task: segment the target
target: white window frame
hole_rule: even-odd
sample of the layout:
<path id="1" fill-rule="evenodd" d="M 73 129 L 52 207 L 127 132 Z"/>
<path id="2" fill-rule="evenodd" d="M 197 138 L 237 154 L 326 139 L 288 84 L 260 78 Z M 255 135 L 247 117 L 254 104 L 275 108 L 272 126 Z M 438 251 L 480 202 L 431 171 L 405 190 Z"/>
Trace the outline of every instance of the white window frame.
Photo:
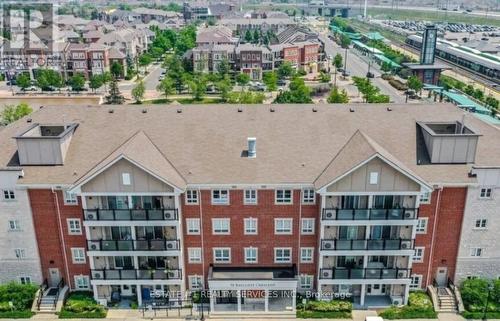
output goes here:
<path id="1" fill-rule="evenodd" d="M 199 203 L 199 199 L 198 190 L 192 189 L 187 189 L 185 195 L 185 201 L 186 205 L 198 205 Z"/>
<path id="2" fill-rule="evenodd" d="M 247 235 L 257 235 L 258 233 L 258 220 L 259 219 L 250 217 L 251 218 L 245 218 L 244 221 L 244 234 Z M 255 226 L 255 230 L 253 231 L 248 227 L 252 227 L 253 223 Z"/>
<path id="3" fill-rule="evenodd" d="M 293 233 L 293 218 L 275 218 L 274 221 L 274 231 L 275 235 L 292 235 Z M 289 231 L 284 229 L 285 225 L 284 224 L 285 222 L 289 222 L 289 227 L 290 225 Z M 283 225 L 281 226 L 278 225 Z"/>
<path id="4" fill-rule="evenodd" d="M 431 202 L 431 200 L 432 192 L 422 192 L 420 195 L 419 200 L 420 204 L 430 204 Z"/>
<path id="5" fill-rule="evenodd" d="M 6 190 L 2 190 L 2 196 L 4 201 L 15 201 L 16 199 L 16 194 L 14 189 L 4 189 Z"/>
<path id="6" fill-rule="evenodd" d="M 301 274 L 299 277 L 299 288 L 302 289 L 313 289 L 314 277 L 313 275 Z M 303 281 L 308 281 L 306 282 Z"/>
<path id="7" fill-rule="evenodd" d="M 24 248 L 17 248 L 13 250 L 15 251 L 14 252 L 15 256 L 18 260 L 22 260 L 27 258 L 26 251 L 26 249 Z"/>
<path id="8" fill-rule="evenodd" d="M 416 234 L 426 234 L 427 232 L 428 221 L 429 221 L 428 217 L 422 217 L 417 219 L 417 224 L 415 227 Z M 422 226 L 421 222 L 425 222 L 422 224 L 424 225 L 422 228 L 421 224 Z"/>
<path id="9" fill-rule="evenodd" d="M 20 285 L 21 284 L 32 284 L 32 280 L 31 276 L 23 275 L 18 277 Z"/>
<path id="10" fill-rule="evenodd" d="M 231 248 L 225 247 L 216 247 L 214 248 L 213 249 L 213 261 L 214 263 L 225 264 L 230 264 L 231 262 Z M 228 256 L 227 260 L 225 259 L 221 260 L 220 257 L 218 260 L 216 255 L 217 251 L 226 251 L 228 252 Z"/>
<path id="11" fill-rule="evenodd" d="M 493 188 L 491 187 L 484 187 L 484 186 L 480 188 L 479 200 L 480 199 L 491 199 L 493 195 Z"/>
<path id="12" fill-rule="evenodd" d="M 211 204 L 214 205 L 229 205 L 230 203 L 230 191 L 227 189 L 213 189 L 215 190 L 211 190 Z M 215 193 L 218 193 L 218 198 L 215 198 Z M 225 194 L 225 197 L 222 195 Z"/>
<path id="13" fill-rule="evenodd" d="M 67 220 L 67 224 L 68 234 L 71 235 L 82 235 L 82 227 L 81 220 L 77 218 L 68 218 Z M 78 226 L 77 228 L 75 224 L 75 222 Z M 73 224 L 74 226 L 71 225 Z"/>
<path id="14" fill-rule="evenodd" d="M 75 289 L 78 290 L 86 290 L 90 289 L 90 280 L 89 276 L 85 275 L 75 275 L 74 277 Z M 83 280 L 84 286 L 79 286 L 79 281 L 82 280 Z"/>
<path id="15" fill-rule="evenodd" d="M 258 203 L 258 190 L 256 189 L 245 189 L 243 192 L 243 198 L 244 205 L 257 205 Z"/>
<path id="16" fill-rule="evenodd" d="M 303 205 L 314 205 L 316 202 L 316 194 L 315 190 L 311 188 L 306 188 L 308 189 L 302 189 L 302 193 L 301 202 Z"/>
<path id="17" fill-rule="evenodd" d="M 200 229 L 201 231 L 200 223 L 200 219 L 198 218 L 187 218 L 186 221 L 186 231 L 187 235 L 200 235 Z"/>
<path id="18" fill-rule="evenodd" d="M 21 231 L 21 227 L 19 221 L 20 220 L 10 220 L 8 221 L 9 231 L 16 232 L 17 232 Z"/>
<path id="19" fill-rule="evenodd" d="M 488 224 L 488 220 L 483 218 L 479 218 L 481 219 L 475 219 L 474 224 L 474 225 L 473 229 L 478 230 L 483 230 L 487 229 Z M 479 222 L 479 227 L 478 225 Z"/>
<path id="20" fill-rule="evenodd" d="M 312 247 L 301 247 L 300 250 L 300 262 L 303 263 L 314 263 L 314 248 Z M 310 255 L 303 255 L 310 251 Z"/>
<path id="21" fill-rule="evenodd" d="M 292 261 L 292 248 L 290 247 L 275 247 L 274 250 L 274 263 L 280 264 L 281 263 L 291 263 Z M 284 258 L 285 258 L 285 256 L 278 256 L 278 252 L 282 252 L 284 251 L 288 251 L 290 255 L 289 255 L 288 259 L 285 260 L 281 259 L 277 259 L 281 257 Z M 285 254 L 283 253 L 281 253 L 281 255 Z"/>
<path id="22" fill-rule="evenodd" d="M 71 250 L 72 260 L 73 264 L 85 264 L 86 262 L 86 258 L 85 249 L 83 248 L 71 248 Z"/>
<path id="23" fill-rule="evenodd" d="M 301 234 L 304 235 L 314 235 L 315 233 L 315 218 L 302 218 L 301 221 Z"/>
<path id="24" fill-rule="evenodd" d="M 369 184 L 372 185 L 377 185 L 379 181 L 379 173 L 375 171 L 376 172 L 370 172 L 369 175 Z"/>
<path id="25" fill-rule="evenodd" d="M 470 256 L 473 257 L 483 257 L 485 249 L 481 247 L 473 247 L 471 248 L 470 249 Z"/>
<path id="26" fill-rule="evenodd" d="M 422 285 L 423 275 L 419 274 L 412 274 L 410 278 L 410 283 L 409 287 L 410 291 L 415 290 L 420 290 L 422 289 Z M 414 280 L 418 280 L 418 282 L 414 282 Z"/>
<path id="27" fill-rule="evenodd" d="M 418 262 L 423 262 L 424 258 L 425 251 L 425 247 L 415 247 L 414 249 L 413 262 L 420 263 Z M 419 251 L 420 253 L 420 255 L 416 255 Z"/>
<path id="28" fill-rule="evenodd" d="M 199 247 L 192 247 L 188 248 L 188 263 L 195 264 L 203 263 L 202 262 L 202 249 Z"/>
<path id="29" fill-rule="evenodd" d="M 276 189 L 275 192 L 275 205 L 292 205 L 293 203 L 293 189 Z M 289 197 L 286 196 L 286 195 L 289 191 Z M 280 193 L 282 194 L 279 198 L 278 194 Z"/>
<path id="30" fill-rule="evenodd" d="M 230 219 L 228 218 L 212 218 L 212 234 L 215 235 L 230 235 L 231 231 L 230 223 Z M 227 231 L 223 230 L 222 227 L 223 226 L 216 226 L 220 224 L 218 223 L 222 223 L 226 224 L 227 222 Z"/>
<path id="31" fill-rule="evenodd" d="M 127 172 L 123 172 L 121 175 L 121 177 L 122 185 L 127 186 L 133 185 L 132 184 L 132 182 L 130 173 Z"/>
<path id="32" fill-rule="evenodd" d="M 78 205 L 78 198 L 76 194 L 75 193 L 71 193 L 67 190 L 65 190 L 63 191 L 64 195 L 64 205 L 70 206 L 74 206 Z"/>
<path id="33" fill-rule="evenodd" d="M 203 287 L 203 277 L 200 275 L 190 275 L 188 276 L 189 284 L 189 289 L 192 290 L 201 290 Z M 193 286 L 194 284 L 193 280 L 194 281 L 196 281 L 196 286 Z"/>
<path id="34" fill-rule="evenodd" d="M 247 264 L 254 264 L 258 263 L 258 248 L 254 247 L 245 247 L 244 250 L 244 262 Z M 249 253 L 249 251 L 251 251 L 255 253 L 255 255 L 250 256 Z M 252 258 L 255 257 L 255 259 Z"/>

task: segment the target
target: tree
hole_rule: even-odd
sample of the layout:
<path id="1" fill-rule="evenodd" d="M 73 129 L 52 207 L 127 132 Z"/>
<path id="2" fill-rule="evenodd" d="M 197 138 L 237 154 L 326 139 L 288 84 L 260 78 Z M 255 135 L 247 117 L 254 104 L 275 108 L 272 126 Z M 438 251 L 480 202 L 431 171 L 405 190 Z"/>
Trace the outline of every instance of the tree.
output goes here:
<path id="1" fill-rule="evenodd" d="M 246 30 L 244 38 L 245 42 L 252 42 L 253 36 L 252 38 L 252 34 L 250 30 Z"/>
<path id="2" fill-rule="evenodd" d="M 491 96 L 487 96 L 485 100 L 486 105 L 491 107 L 493 110 L 497 110 L 499 106 L 499 101 L 493 97 Z"/>
<path id="3" fill-rule="evenodd" d="M 337 86 L 334 86 L 330 93 L 329 97 L 327 98 L 327 102 L 330 103 L 342 103 L 344 104 L 349 102 L 348 94 L 347 93 L 345 89 L 342 89 L 342 91 L 339 91 Z"/>
<path id="4" fill-rule="evenodd" d="M 82 91 L 85 86 L 85 78 L 83 74 L 81 73 L 76 73 L 70 78 L 68 82 L 73 91 Z"/>
<path id="5" fill-rule="evenodd" d="M 255 29 L 253 35 L 253 41 L 254 43 L 258 43 L 260 38 L 260 35 L 259 30 Z"/>
<path id="6" fill-rule="evenodd" d="M 351 39 L 349 37 L 344 34 L 342 34 L 340 40 L 340 46 L 345 49 L 349 47 L 351 43 Z"/>
<path id="7" fill-rule="evenodd" d="M 145 91 L 145 86 L 143 81 L 142 80 L 132 89 L 131 93 L 136 102 L 140 104 L 142 101 L 144 97 Z"/>
<path id="8" fill-rule="evenodd" d="M 171 79 L 167 77 L 166 77 L 158 84 L 157 89 L 158 91 L 162 92 L 165 97 L 166 100 L 168 100 L 168 96 L 173 93 L 175 86 L 174 81 Z"/>
<path id="9" fill-rule="evenodd" d="M 124 98 L 120 91 L 119 90 L 116 78 L 112 78 L 110 85 L 109 94 L 105 97 L 106 101 L 106 104 L 121 104 L 124 102 Z"/>
<path id="10" fill-rule="evenodd" d="M 220 78 L 222 79 L 226 75 L 229 73 L 230 68 L 228 60 L 225 57 L 217 66 L 217 72 Z"/>
<path id="11" fill-rule="evenodd" d="M 188 85 L 191 91 L 193 100 L 197 101 L 201 101 L 202 100 L 206 93 L 207 87 L 207 82 L 205 78 L 203 77 L 199 77 L 196 81 L 192 80 L 188 82 Z"/>
<path id="12" fill-rule="evenodd" d="M 408 88 L 414 90 L 415 92 L 419 92 L 421 91 L 423 87 L 423 83 L 422 82 L 419 78 L 415 76 L 412 76 L 408 78 L 407 83 Z"/>
<path id="13" fill-rule="evenodd" d="M 321 71 L 319 77 L 320 82 L 325 83 L 329 83 L 331 79 L 331 75 L 328 73 Z"/>
<path id="14" fill-rule="evenodd" d="M 183 69 L 182 63 L 180 59 L 176 54 L 172 56 L 167 58 L 165 62 L 165 66 L 168 71 L 166 76 L 171 79 L 174 83 L 176 89 L 179 94 L 182 92 L 185 82 L 186 77 L 184 67 Z"/>
<path id="15" fill-rule="evenodd" d="M 181 29 L 179 32 L 175 42 L 175 50 L 177 54 L 182 55 L 187 51 L 190 49 L 194 48 L 196 45 L 196 26 L 192 25 L 190 25 Z"/>
<path id="16" fill-rule="evenodd" d="M 311 90 L 306 86 L 304 81 L 302 78 L 296 77 L 290 82 L 289 90 L 279 93 L 274 102 L 275 103 L 312 103 L 311 94 Z"/>
<path id="17" fill-rule="evenodd" d="M 293 67 L 290 62 L 286 61 L 279 66 L 277 71 L 279 79 L 282 79 L 290 77 L 294 74 L 294 70 Z"/>
<path id="18" fill-rule="evenodd" d="M 273 71 L 268 71 L 270 72 L 265 72 L 263 75 L 263 81 L 265 84 L 268 90 L 269 91 L 273 91 L 277 90 L 277 87 L 278 77 L 277 73 Z"/>
<path id="19" fill-rule="evenodd" d="M 231 92 L 233 87 L 231 82 L 229 78 L 225 78 L 216 83 L 216 87 L 217 89 L 220 93 L 220 95 L 223 101 L 227 101 L 229 97 L 229 93 Z"/>
<path id="20" fill-rule="evenodd" d="M 388 62 L 383 62 L 381 66 L 381 70 L 385 73 L 390 73 L 392 70 L 391 64 Z"/>
<path id="21" fill-rule="evenodd" d="M 144 72 L 146 72 L 146 67 L 152 62 L 152 58 L 150 54 L 146 53 L 139 56 L 138 61 L 139 65 L 144 67 Z"/>
<path id="22" fill-rule="evenodd" d="M 123 75 L 123 65 L 116 61 L 114 61 L 111 65 L 110 70 L 111 74 L 116 78 L 121 78 Z"/>
<path id="23" fill-rule="evenodd" d="M 250 76 L 248 74 L 244 73 L 239 73 L 236 78 L 237 83 L 241 86 L 243 87 L 249 83 L 250 81 Z"/>
<path id="24" fill-rule="evenodd" d="M 20 73 L 16 78 L 16 83 L 23 91 L 31 85 L 31 82 L 29 74 L 25 73 Z"/>
<path id="25" fill-rule="evenodd" d="M 37 86 L 41 88 L 43 90 L 50 90 L 57 89 L 61 88 L 63 84 L 63 81 L 62 77 L 60 73 L 54 70 L 50 69 L 42 69 L 37 72 L 36 79 Z"/>
<path id="26" fill-rule="evenodd" d="M 343 59 L 341 54 L 337 53 L 334 58 L 333 60 L 333 64 L 335 67 L 335 69 L 339 69 L 343 67 Z"/>
<path id="27" fill-rule="evenodd" d="M 95 92 L 96 89 L 100 88 L 103 84 L 103 76 L 101 75 L 92 75 L 89 80 L 89 87 Z"/>
<path id="28" fill-rule="evenodd" d="M 4 107 L 3 111 L 0 114 L 2 122 L 2 123 L 6 125 L 11 123 L 25 116 L 30 114 L 32 112 L 32 108 L 27 104 L 25 103 L 21 103 L 16 106 L 12 105 L 8 105 Z"/>

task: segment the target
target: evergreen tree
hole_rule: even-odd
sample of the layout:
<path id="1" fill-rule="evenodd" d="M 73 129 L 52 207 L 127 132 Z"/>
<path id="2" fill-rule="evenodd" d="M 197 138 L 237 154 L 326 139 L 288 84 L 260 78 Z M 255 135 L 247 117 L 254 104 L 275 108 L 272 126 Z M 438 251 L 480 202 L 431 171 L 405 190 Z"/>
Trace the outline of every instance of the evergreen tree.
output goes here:
<path id="1" fill-rule="evenodd" d="M 113 78 L 110 84 L 109 93 L 110 94 L 105 97 L 106 101 L 106 104 L 123 104 L 124 100 L 123 96 L 119 90 L 116 78 Z"/>

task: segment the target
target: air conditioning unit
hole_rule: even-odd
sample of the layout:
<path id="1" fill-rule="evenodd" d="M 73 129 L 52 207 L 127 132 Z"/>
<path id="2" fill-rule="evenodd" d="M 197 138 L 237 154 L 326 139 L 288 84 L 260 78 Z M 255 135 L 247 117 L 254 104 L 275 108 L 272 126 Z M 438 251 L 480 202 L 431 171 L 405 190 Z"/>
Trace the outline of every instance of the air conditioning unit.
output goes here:
<path id="1" fill-rule="evenodd" d="M 96 214 L 95 212 L 87 212 L 87 215 L 86 216 L 87 220 L 95 220 L 97 215 Z"/>
<path id="2" fill-rule="evenodd" d="M 175 218 L 175 212 L 173 211 L 165 211 L 164 214 L 164 219 L 167 220 L 174 220 Z"/>
<path id="3" fill-rule="evenodd" d="M 329 250 L 334 248 L 334 242 L 332 241 L 324 241 L 323 246 L 324 249 Z"/>
<path id="4" fill-rule="evenodd" d="M 95 251 L 100 250 L 100 246 L 99 242 L 89 242 L 89 250 Z"/>
<path id="5" fill-rule="evenodd" d="M 103 279 L 104 279 L 104 271 L 93 271 L 92 276 L 92 278 L 96 280 Z"/>
<path id="6" fill-rule="evenodd" d="M 411 241 L 402 241 L 401 246 L 402 249 L 410 249 L 411 247 Z"/>
<path id="7" fill-rule="evenodd" d="M 333 270 L 329 269 L 326 269 L 321 271 L 321 278 L 326 279 L 332 279 L 333 277 Z"/>
<path id="8" fill-rule="evenodd" d="M 408 219 L 413 217 L 413 214 L 414 212 L 410 210 L 406 210 L 404 213 L 404 217 Z"/>
<path id="9" fill-rule="evenodd" d="M 398 278 L 402 278 L 406 277 L 406 272 L 404 271 L 399 271 L 398 274 Z"/>
<path id="10" fill-rule="evenodd" d="M 334 219 L 335 217 L 335 210 L 325 210 L 325 219 Z"/>
<path id="11" fill-rule="evenodd" d="M 390 298 L 392 299 L 392 305 L 399 306 L 403 305 L 403 301 L 402 298 L 398 297 L 394 297 Z"/>
<path id="12" fill-rule="evenodd" d="M 172 250 L 177 249 L 177 242 L 175 241 L 168 241 L 167 240 L 166 245 L 167 250 Z"/>
<path id="13" fill-rule="evenodd" d="M 170 279 L 174 279 L 178 277 L 178 275 L 177 271 L 168 271 L 167 274 L 167 278 Z"/>

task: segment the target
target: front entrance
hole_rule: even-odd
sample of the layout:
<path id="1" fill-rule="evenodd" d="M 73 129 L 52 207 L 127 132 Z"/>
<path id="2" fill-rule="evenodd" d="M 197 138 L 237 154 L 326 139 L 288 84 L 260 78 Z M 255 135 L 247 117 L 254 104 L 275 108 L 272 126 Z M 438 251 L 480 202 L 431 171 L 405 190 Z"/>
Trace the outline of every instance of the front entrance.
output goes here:
<path id="1" fill-rule="evenodd" d="M 386 285 L 384 284 L 369 284 L 367 285 L 367 289 L 366 291 L 367 295 L 385 295 L 386 293 Z"/>
<path id="2" fill-rule="evenodd" d="M 447 271 L 447 267 L 438 267 L 436 272 L 436 276 L 435 278 L 436 282 L 439 287 L 445 287 L 447 283 L 448 276 Z"/>
<path id="3" fill-rule="evenodd" d="M 57 287 L 61 279 L 60 272 L 58 268 L 49 268 L 49 286 L 52 287 Z"/>

